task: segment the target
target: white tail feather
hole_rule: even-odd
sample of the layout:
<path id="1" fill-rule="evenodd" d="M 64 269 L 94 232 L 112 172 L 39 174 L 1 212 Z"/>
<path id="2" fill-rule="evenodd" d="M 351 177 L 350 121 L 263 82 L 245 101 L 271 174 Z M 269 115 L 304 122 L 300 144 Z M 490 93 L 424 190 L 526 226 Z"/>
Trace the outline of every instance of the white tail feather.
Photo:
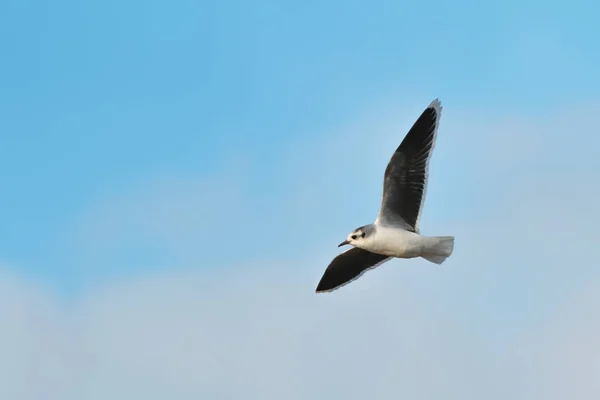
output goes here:
<path id="1" fill-rule="evenodd" d="M 425 253 L 421 257 L 431 262 L 439 265 L 443 263 L 447 257 L 448 257 L 452 254 L 454 246 L 454 237 L 450 236 L 445 236 L 443 237 L 430 237 L 431 241 L 431 244 Z"/>
<path id="2" fill-rule="evenodd" d="M 447 256 L 442 256 L 428 255 L 424 255 L 421 257 L 433 263 L 438 264 L 438 265 L 443 263 L 446 260 Z"/>

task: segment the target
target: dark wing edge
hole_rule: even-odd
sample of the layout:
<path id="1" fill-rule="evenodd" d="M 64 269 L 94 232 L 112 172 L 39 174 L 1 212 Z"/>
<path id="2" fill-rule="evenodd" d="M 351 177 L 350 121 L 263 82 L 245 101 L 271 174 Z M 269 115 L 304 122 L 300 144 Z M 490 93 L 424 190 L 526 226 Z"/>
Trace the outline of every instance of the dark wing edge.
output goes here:
<path id="1" fill-rule="evenodd" d="M 441 102 L 436 98 L 421 114 L 392 156 L 385 170 L 382 201 L 379 214 L 376 220 L 390 224 L 401 224 L 404 228 L 418 233 L 418 227 L 426 195 L 429 172 L 429 166 L 436 140 L 442 109 Z M 423 130 L 429 132 L 424 135 Z M 422 183 L 415 180 L 419 179 Z"/>
<path id="2" fill-rule="evenodd" d="M 366 272 L 377 267 L 393 257 L 377 254 L 355 247 L 345 252 L 340 254 L 334 258 L 326 269 L 316 289 L 316 293 L 332 292 L 354 281 L 359 278 Z"/>

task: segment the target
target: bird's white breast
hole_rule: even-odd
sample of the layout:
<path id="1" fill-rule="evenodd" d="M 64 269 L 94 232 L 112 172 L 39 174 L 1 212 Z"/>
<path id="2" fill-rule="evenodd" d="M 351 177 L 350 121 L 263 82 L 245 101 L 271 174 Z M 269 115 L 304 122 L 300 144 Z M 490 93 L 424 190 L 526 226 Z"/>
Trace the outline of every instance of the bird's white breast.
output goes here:
<path id="1" fill-rule="evenodd" d="M 367 238 L 361 243 L 360 247 L 364 249 L 376 253 L 401 258 L 412 258 L 420 255 L 422 245 L 421 236 L 415 233 L 398 228 L 387 227 L 379 225 L 372 236 Z"/>

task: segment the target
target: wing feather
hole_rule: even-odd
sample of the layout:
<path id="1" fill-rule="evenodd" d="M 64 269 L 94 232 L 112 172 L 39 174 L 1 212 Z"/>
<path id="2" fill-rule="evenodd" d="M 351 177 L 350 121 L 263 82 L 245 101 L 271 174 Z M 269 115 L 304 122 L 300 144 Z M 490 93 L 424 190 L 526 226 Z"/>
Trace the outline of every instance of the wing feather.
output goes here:
<path id="1" fill-rule="evenodd" d="M 341 254 L 334 258 L 325 271 L 316 289 L 316 293 L 325 292 L 329 292 L 337 289 L 357 279 L 368 270 L 373 269 L 392 258 L 391 257 L 370 252 L 356 247 L 353 248 Z"/>
<path id="2" fill-rule="evenodd" d="M 377 220 L 384 224 L 399 226 L 411 231 L 418 232 L 419 221 L 425 197 L 428 178 L 429 163 L 435 143 L 442 109 L 441 104 L 437 98 L 425 109 L 409 131 L 391 158 L 385 170 L 382 201 L 380 211 Z"/>

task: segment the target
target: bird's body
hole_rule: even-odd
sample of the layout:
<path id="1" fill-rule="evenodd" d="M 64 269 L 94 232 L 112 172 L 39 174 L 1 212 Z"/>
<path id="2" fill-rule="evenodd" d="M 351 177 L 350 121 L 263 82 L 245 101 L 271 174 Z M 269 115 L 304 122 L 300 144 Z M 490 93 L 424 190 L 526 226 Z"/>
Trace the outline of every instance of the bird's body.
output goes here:
<path id="1" fill-rule="evenodd" d="M 401 228 L 387 226 L 375 223 L 371 225 L 373 228 L 373 233 L 360 242 L 356 244 L 356 247 L 379 254 L 397 258 L 406 258 L 404 259 L 419 257 L 425 254 L 429 254 L 434 251 L 437 243 L 437 239 L 424 236 L 418 234 Z"/>
<path id="2" fill-rule="evenodd" d="M 337 256 L 327 268 L 317 288 L 317 292 L 332 291 L 356 279 L 368 270 L 372 269 L 393 258 L 412 258 L 421 257 L 433 263 L 440 264 L 453 253 L 454 236 L 420 236 L 418 226 L 426 190 L 429 163 L 437 134 L 442 107 L 440 102 L 436 99 L 428 106 L 415 123 L 393 155 L 384 173 L 384 186 L 382 202 L 378 216 L 374 223 L 355 229 L 339 246 L 350 244 L 353 248 Z"/>
<path id="3" fill-rule="evenodd" d="M 421 243 L 419 235 L 402 229 L 395 229 L 391 227 L 387 227 L 382 225 L 373 224 L 375 228 L 373 235 L 367 238 L 359 244 L 356 247 L 379 254 L 400 258 L 412 258 L 418 256 L 420 252 Z"/>

